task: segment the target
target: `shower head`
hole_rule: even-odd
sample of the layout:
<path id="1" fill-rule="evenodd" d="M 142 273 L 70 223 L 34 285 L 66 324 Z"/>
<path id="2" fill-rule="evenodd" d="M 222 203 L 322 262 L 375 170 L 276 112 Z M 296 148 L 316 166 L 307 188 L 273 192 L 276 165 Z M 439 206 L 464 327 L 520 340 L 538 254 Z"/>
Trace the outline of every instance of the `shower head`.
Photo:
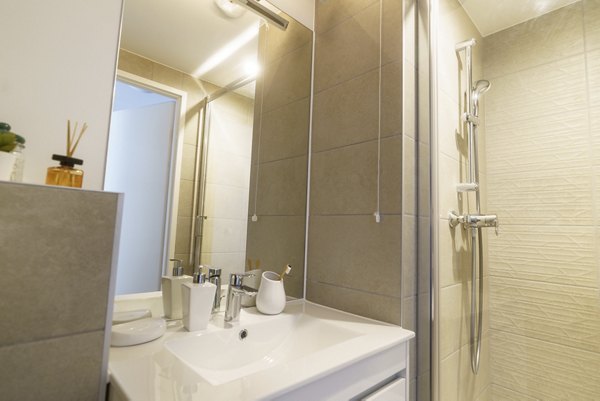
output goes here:
<path id="1" fill-rule="evenodd" d="M 491 85 L 490 81 L 484 80 L 478 80 L 475 84 L 475 85 L 472 91 L 472 98 L 474 102 L 477 102 L 482 94 L 486 92 L 490 89 Z"/>

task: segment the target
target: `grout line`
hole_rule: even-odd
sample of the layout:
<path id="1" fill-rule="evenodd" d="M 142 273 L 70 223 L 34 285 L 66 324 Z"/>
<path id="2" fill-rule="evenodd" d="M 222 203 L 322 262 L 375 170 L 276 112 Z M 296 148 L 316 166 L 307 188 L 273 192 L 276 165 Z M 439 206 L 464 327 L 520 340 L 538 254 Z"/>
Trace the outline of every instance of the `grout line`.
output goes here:
<path id="1" fill-rule="evenodd" d="M 342 289 L 359 292 L 371 295 L 375 295 L 380 297 L 400 300 L 404 299 L 402 297 L 387 295 L 388 294 L 383 294 L 379 292 L 369 291 L 367 290 L 350 287 L 339 285 L 318 280 L 309 280 L 311 281 L 321 285 L 329 286 Z"/>
<path id="2" fill-rule="evenodd" d="M 4 344 L 0 346 L 0 350 L 5 348 L 12 347 L 23 346 L 50 341 L 64 339 L 75 336 L 97 333 L 104 333 L 105 330 L 110 331 L 109 326 L 104 328 L 99 328 L 97 329 L 78 332 L 74 332 L 66 334 L 49 337 L 45 337 L 40 339 L 35 339 L 30 341 L 18 342 L 14 343 Z"/>

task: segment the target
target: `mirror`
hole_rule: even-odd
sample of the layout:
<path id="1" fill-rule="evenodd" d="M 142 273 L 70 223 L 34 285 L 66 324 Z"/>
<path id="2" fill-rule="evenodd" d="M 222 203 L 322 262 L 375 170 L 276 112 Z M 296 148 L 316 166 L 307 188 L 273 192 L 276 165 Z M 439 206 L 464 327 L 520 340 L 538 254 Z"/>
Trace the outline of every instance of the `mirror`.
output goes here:
<path id="1" fill-rule="evenodd" d="M 279 271 L 288 263 L 293 266 L 292 274 L 285 280 L 286 292 L 291 297 L 303 297 L 303 278 L 312 48 L 312 31 L 263 1 L 259 3 L 290 22 L 286 30 L 279 29 L 245 8 L 234 7 L 229 1 L 209 0 L 150 0 L 125 0 L 121 44 L 118 63 L 119 82 L 133 85 L 133 90 L 142 93 L 155 92 L 168 98 L 157 101 L 173 111 L 171 139 L 161 145 L 163 159 L 170 161 L 161 174 L 165 181 L 162 246 L 153 269 L 146 263 L 119 263 L 118 289 L 123 268 L 129 271 L 130 280 L 139 281 L 140 276 L 152 276 L 145 288 L 122 286 L 122 293 L 156 290 L 169 258 L 182 259 L 188 275 L 195 264 L 222 268 L 222 282 L 227 282 L 229 273 L 255 269 Z M 148 220 L 157 213 L 144 213 L 139 221 Z M 137 248 L 141 253 L 148 252 L 143 246 L 125 247 L 121 249 Z M 124 231 L 122 237 L 137 237 Z M 155 107 L 144 103 L 136 108 Z M 131 205 L 136 211 L 142 205 Z"/>

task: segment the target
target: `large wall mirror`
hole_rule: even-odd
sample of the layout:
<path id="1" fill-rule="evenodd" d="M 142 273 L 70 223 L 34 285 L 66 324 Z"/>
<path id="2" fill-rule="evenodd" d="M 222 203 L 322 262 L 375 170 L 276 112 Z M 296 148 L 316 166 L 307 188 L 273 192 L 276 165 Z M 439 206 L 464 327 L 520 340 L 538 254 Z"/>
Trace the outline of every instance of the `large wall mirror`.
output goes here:
<path id="1" fill-rule="evenodd" d="M 285 280 L 286 292 L 291 297 L 303 297 L 303 280 L 312 45 L 312 31 L 263 0 L 257 3 L 280 20 L 289 22 L 284 30 L 255 12 L 227 0 L 125 0 L 117 81 L 108 149 L 105 189 L 126 192 L 117 281 L 117 294 L 153 291 L 160 289 L 160 276 L 168 270 L 168 259 L 182 259 L 187 275 L 198 265 L 222 268 L 222 281 L 227 282 L 229 273 L 255 269 L 280 271 L 289 262 L 293 267 L 292 274 Z"/>

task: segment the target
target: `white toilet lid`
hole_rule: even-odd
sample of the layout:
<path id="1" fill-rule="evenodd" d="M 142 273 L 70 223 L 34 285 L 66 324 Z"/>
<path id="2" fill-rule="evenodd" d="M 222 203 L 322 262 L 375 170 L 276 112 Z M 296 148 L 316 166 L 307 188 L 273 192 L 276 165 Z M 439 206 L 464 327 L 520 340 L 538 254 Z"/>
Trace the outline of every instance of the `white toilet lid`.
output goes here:
<path id="1" fill-rule="evenodd" d="M 118 347 L 137 345 L 151 341 L 160 337 L 166 332 L 167 325 L 165 320 L 161 318 L 145 318 L 147 319 L 136 320 L 131 322 L 115 325 L 112 327 L 111 338 L 111 346 Z"/>

